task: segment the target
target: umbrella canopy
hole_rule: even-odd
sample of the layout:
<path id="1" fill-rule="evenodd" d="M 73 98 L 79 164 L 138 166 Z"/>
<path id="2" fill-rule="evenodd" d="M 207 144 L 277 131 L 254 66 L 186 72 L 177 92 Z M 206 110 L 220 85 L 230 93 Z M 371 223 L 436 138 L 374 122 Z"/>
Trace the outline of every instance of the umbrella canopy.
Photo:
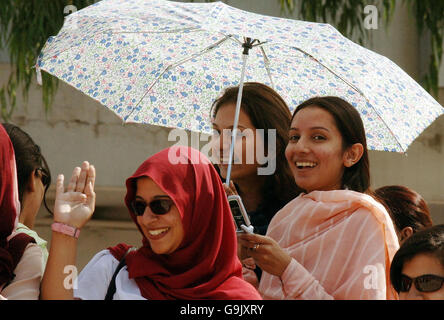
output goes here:
<path id="1" fill-rule="evenodd" d="M 241 69 L 245 66 L 245 81 L 261 82 L 271 86 L 286 100 L 292 111 L 299 103 L 313 96 L 335 95 L 345 99 L 359 110 L 365 126 L 369 149 L 405 152 L 414 139 L 443 112 L 443 108 L 418 84 L 392 61 L 349 40 L 328 24 L 314 23 L 254 14 L 231 7 L 221 2 L 209 3 L 183 3 L 160 0 L 104 0 L 68 16 L 59 34 L 48 39 L 37 61 L 37 71 L 44 70 L 68 83 L 101 103 L 127 122 L 144 123 L 211 133 L 210 106 L 226 86 L 240 85 Z M 248 51 L 248 63 L 242 56 L 246 37 L 256 40 Z"/>

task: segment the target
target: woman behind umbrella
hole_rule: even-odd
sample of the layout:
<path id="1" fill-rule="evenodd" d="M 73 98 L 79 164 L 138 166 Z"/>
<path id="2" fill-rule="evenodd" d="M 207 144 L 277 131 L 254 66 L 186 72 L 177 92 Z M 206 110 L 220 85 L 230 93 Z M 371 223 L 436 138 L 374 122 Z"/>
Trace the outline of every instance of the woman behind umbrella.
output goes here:
<path id="1" fill-rule="evenodd" d="M 40 289 L 40 282 L 43 274 L 42 259 L 42 252 L 35 242 L 33 238 L 16 230 L 19 219 L 20 211 L 20 205 L 18 192 L 16 168 L 13 146 L 4 128 L 0 124 L 0 233 L 0 298 L 13 299 L 19 300 L 23 299 L 30 300 L 39 299 Z"/>
<path id="2" fill-rule="evenodd" d="M 265 235 L 269 224 L 274 214 L 300 193 L 295 183 L 285 157 L 284 151 L 288 141 L 288 131 L 291 118 L 291 114 L 287 105 L 277 92 L 264 84 L 253 82 L 246 82 L 243 87 L 242 99 L 238 124 L 239 134 L 236 140 L 234 150 L 234 162 L 232 166 L 230 187 L 226 187 L 227 195 L 239 193 L 245 206 L 256 234 Z M 213 149 L 213 157 L 222 179 L 226 183 L 228 158 L 231 141 L 231 132 L 233 125 L 239 87 L 228 87 L 224 92 L 214 103 L 212 109 L 212 121 L 214 132 L 212 137 Z M 251 279 L 252 284 L 256 277 L 260 280 L 262 271 L 250 261 L 252 259 L 243 260 L 244 265 L 253 270 L 257 276 Z M 250 273 L 246 272 L 244 277 L 248 278 Z"/>
<path id="3" fill-rule="evenodd" d="M 233 183 L 227 193 L 239 193 L 248 212 L 256 233 L 265 235 L 269 223 L 274 214 L 292 199 L 298 195 L 298 190 L 285 157 L 284 151 L 288 141 L 288 130 L 291 118 L 291 114 L 287 105 L 277 92 L 264 84 L 253 82 L 248 82 L 243 85 L 241 106 L 238 127 L 240 133 L 235 144 L 235 162 L 232 166 L 231 177 Z M 225 90 L 222 96 L 215 101 L 212 108 L 212 121 L 214 132 L 212 139 L 213 145 L 213 156 L 221 176 L 225 181 L 227 174 L 227 164 L 237 98 L 239 87 L 230 87 Z M 263 149 L 263 155 L 264 159 L 259 159 L 262 154 L 257 151 Z M 248 161 L 248 156 L 254 156 L 253 161 Z M 272 150 L 267 150 L 271 142 Z M 251 133 L 250 140 L 247 133 Z M 264 130 L 262 134 L 259 130 Z"/>
<path id="4" fill-rule="evenodd" d="M 298 106 L 294 113 L 289 132 L 290 141 L 285 153 L 296 182 L 305 192 L 289 203 L 273 217 L 266 236 L 247 234 L 240 236 L 241 245 L 249 249 L 249 253 L 264 272 L 258 288 L 264 299 L 396 299 L 396 293 L 390 285 L 389 276 L 390 261 L 399 246 L 391 219 L 383 206 L 369 195 L 370 177 L 366 141 L 363 123 L 356 109 L 344 100 L 336 97 L 312 98 Z"/>
<path id="5" fill-rule="evenodd" d="M 242 279 L 242 268 L 237 256 L 237 244 L 234 226 L 223 187 L 215 169 L 207 159 L 198 151 L 187 147 L 170 147 L 147 159 L 126 182 L 127 190 L 125 201 L 131 216 L 143 236 L 142 247 L 125 255 L 127 267 L 120 270 L 115 279 L 116 291 L 113 299 L 260 299 L 260 296 L 253 286 Z M 64 223 L 76 228 L 81 228 L 91 216 L 94 206 L 94 197 L 93 186 L 95 173 L 88 163 L 83 163 L 82 170 L 76 169 L 68 187 L 68 192 L 63 192 L 63 177 L 58 176 L 56 202 L 54 213 L 55 221 Z M 115 247 L 99 252 L 82 271 L 78 280 L 78 289 L 74 292 L 74 296 L 81 299 L 104 299 L 111 279 L 120 260 L 130 247 L 122 243 Z M 42 286 L 42 298 L 47 299 L 73 298 L 73 292 L 63 287 L 64 278 L 63 267 L 75 262 L 76 237 L 67 236 L 59 232 L 54 232 L 47 268 Z M 75 203 L 74 195 L 78 195 L 78 206 L 69 210 L 62 209 Z"/>

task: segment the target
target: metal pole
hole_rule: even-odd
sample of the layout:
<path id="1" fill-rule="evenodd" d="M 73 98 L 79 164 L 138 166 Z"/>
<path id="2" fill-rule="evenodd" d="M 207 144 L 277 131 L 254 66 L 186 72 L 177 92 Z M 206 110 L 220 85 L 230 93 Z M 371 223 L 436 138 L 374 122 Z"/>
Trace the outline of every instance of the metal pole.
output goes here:
<path id="1" fill-rule="evenodd" d="M 246 64 L 248 56 L 248 52 L 252 47 L 252 42 L 250 38 L 247 38 L 245 43 L 243 45 L 244 49 L 242 57 L 242 69 L 240 81 L 238 94 L 237 98 L 235 116 L 232 133 L 230 149 L 229 160 L 226 179 L 225 182 L 226 185 L 229 186 L 234 152 L 234 145 L 236 141 L 236 137 L 238 128 L 238 122 L 241 104 L 242 99 L 243 85 L 245 76 Z"/>

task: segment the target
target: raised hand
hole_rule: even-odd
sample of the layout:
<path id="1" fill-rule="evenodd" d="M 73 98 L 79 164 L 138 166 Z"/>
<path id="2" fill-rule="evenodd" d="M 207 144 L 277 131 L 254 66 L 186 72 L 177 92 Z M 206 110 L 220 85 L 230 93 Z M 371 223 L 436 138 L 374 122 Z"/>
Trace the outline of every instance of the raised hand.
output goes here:
<path id="1" fill-rule="evenodd" d="M 95 198 L 96 196 L 94 191 L 95 175 L 95 168 L 86 161 L 84 161 L 81 168 L 79 167 L 74 168 L 71 178 L 67 187 L 67 191 L 65 193 L 64 184 L 64 178 L 63 174 L 58 175 L 56 185 L 56 196 L 54 210 L 54 221 L 64 223 L 77 228 L 82 228 L 92 216 L 95 206 Z"/>

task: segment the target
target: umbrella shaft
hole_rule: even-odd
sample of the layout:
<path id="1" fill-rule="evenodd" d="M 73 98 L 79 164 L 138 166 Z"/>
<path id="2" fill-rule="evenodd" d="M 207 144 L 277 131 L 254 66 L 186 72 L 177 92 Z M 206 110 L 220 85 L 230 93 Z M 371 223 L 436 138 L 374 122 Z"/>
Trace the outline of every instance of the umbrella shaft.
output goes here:
<path id="1" fill-rule="evenodd" d="M 243 88 L 244 79 L 245 75 L 246 65 L 248 54 L 242 54 L 242 69 L 239 87 L 238 95 L 236 105 L 235 118 L 234 120 L 232 134 L 230 148 L 229 161 L 227 170 L 227 174 L 225 184 L 229 186 L 230 179 L 233 159 L 234 149 L 234 145 L 236 141 L 238 122 L 241 104 Z"/>

